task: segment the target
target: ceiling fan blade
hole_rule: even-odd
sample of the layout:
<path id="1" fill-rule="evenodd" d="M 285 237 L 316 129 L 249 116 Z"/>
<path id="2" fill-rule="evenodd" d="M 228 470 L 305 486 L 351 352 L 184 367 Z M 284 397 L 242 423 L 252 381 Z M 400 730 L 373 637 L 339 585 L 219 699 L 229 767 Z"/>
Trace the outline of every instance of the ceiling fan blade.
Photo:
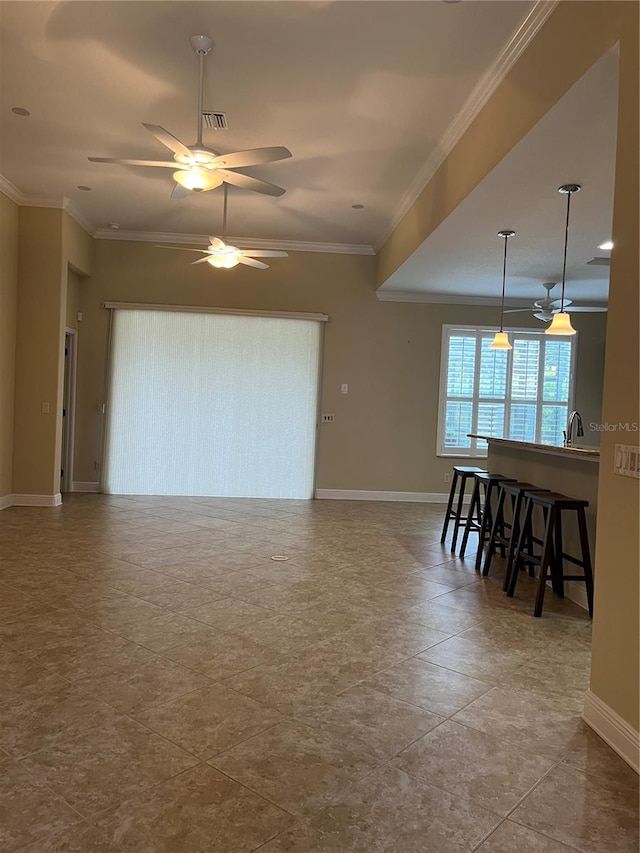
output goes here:
<path id="1" fill-rule="evenodd" d="M 208 257 L 206 257 L 197 260 L 191 263 L 193 264 L 190 265 L 194 265 L 201 264 L 208 261 Z M 206 254 L 209 255 L 209 253 Z"/>
<path id="2" fill-rule="evenodd" d="M 246 150 L 218 156 L 212 162 L 212 166 L 223 168 L 240 168 L 263 164 L 289 158 L 293 155 L 287 148 L 279 146 L 277 147 L 266 147 Z"/>
<path id="3" fill-rule="evenodd" d="M 256 258 L 257 257 L 288 257 L 288 253 L 284 251 L 258 250 L 241 250 L 244 257 Z"/>
<path id="4" fill-rule="evenodd" d="M 560 299 L 553 300 L 548 303 L 548 307 L 552 309 L 558 308 L 559 309 L 562 305 L 567 306 L 572 304 L 572 300 L 565 298 L 564 301 Z"/>
<path id="5" fill-rule="evenodd" d="M 225 182 L 240 188 L 251 190 L 272 196 L 280 196 L 284 194 L 286 190 L 264 181 L 239 173 L 222 169 L 216 169 L 217 174 L 221 176 Z"/>
<path id="6" fill-rule="evenodd" d="M 87 159 L 92 162 L 139 166 L 146 166 L 170 168 L 175 170 L 182 167 L 174 161 L 168 162 L 164 161 L 142 160 L 99 157 L 88 157 Z"/>
<path id="7" fill-rule="evenodd" d="M 530 308 L 519 308 L 517 309 L 505 309 L 504 313 L 516 313 L 529 312 L 534 309 Z"/>
<path id="8" fill-rule="evenodd" d="M 586 306 L 574 306 L 569 309 L 569 313 L 581 312 L 586 313 L 604 313 L 608 311 L 608 307 Z"/>
<path id="9" fill-rule="evenodd" d="M 185 247 L 181 246 L 177 246 L 163 245 L 158 244 L 154 247 L 158 248 L 169 249 L 184 251 L 195 252 L 200 253 L 209 254 L 206 249 L 198 249 Z"/>
<path id="10" fill-rule="evenodd" d="M 210 237 L 210 248 L 217 250 L 223 249 L 226 245 L 223 240 L 217 237 Z"/>
<path id="11" fill-rule="evenodd" d="M 190 193 L 191 191 L 176 182 L 173 187 L 170 198 L 174 200 L 186 198 Z"/>
<path id="12" fill-rule="evenodd" d="M 261 262 L 245 256 L 239 257 L 239 263 L 247 265 L 256 268 L 261 269 L 265 269 L 269 268 L 267 264 Z"/>
<path id="13" fill-rule="evenodd" d="M 176 154 L 182 155 L 190 158 L 194 155 L 184 144 L 165 129 L 158 125 L 149 124 L 142 122 L 143 126 L 157 139 Z"/>

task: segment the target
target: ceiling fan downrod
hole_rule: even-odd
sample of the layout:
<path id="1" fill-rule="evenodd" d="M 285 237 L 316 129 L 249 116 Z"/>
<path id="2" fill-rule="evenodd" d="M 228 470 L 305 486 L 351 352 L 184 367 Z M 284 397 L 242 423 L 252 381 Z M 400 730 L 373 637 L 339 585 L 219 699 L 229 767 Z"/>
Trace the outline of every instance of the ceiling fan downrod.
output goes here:
<path id="1" fill-rule="evenodd" d="M 194 51 L 199 56 L 199 73 L 198 96 L 198 104 L 197 147 L 202 147 L 203 143 L 203 104 L 204 60 L 206 56 L 211 50 L 214 42 L 208 36 L 202 35 L 197 35 L 190 38 L 190 43 Z"/>

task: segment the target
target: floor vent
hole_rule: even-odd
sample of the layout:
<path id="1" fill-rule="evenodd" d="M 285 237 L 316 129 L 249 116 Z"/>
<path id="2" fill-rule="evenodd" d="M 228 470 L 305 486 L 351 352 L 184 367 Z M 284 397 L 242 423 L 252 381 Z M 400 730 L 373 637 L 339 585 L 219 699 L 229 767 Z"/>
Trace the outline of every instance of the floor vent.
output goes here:
<path id="1" fill-rule="evenodd" d="M 229 130 L 225 113 L 212 111 L 203 111 L 203 119 L 204 125 L 207 129 L 222 130 Z"/>

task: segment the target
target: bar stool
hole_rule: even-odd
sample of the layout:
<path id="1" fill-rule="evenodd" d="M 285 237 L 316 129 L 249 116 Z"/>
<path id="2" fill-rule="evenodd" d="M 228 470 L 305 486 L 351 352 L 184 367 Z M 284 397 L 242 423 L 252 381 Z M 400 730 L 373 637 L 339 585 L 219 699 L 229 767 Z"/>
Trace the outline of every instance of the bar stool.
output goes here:
<path id="1" fill-rule="evenodd" d="M 459 529 L 465 522 L 462 516 L 462 509 L 467 480 L 471 478 L 477 473 L 486 473 L 483 469 L 473 466 L 463 466 L 455 465 L 453 468 L 453 476 L 442 533 L 441 538 L 441 544 L 445 542 L 450 520 L 454 520 L 453 536 L 452 541 L 451 552 L 455 552 Z M 457 485 L 460 478 L 460 488 L 457 501 L 456 508 L 453 509 Z"/>
<path id="2" fill-rule="evenodd" d="M 585 581 L 589 613 L 593 616 L 593 577 L 585 514 L 585 508 L 589 505 L 588 501 L 572 498 L 556 492 L 532 492 L 524 493 L 524 518 L 518 539 L 507 594 L 512 597 L 517 583 L 519 565 L 521 561 L 540 566 L 536 599 L 534 609 L 534 616 L 541 617 L 547 580 L 551 579 L 553 590 L 560 598 L 564 598 L 564 580 Z M 581 555 L 577 558 L 564 552 L 562 537 L 562 513 L 575 511 L 578 526 Z M 533 523 L 533 512 L 536 507 L 541 507 L 544 521 L 544 533 L 541 542 L 542 549 L 539 555 L 525 552 L 524 547 L 527 537 L 532 537 Z M 569 575 L 564 573 L 564 560 L 583 568 L 583 575 Z"/>
<path id="3" fill-rule="evenodd" d="M 492 559 L 495 553 L 497 546 L 501 547 L 502 555 L 507 557 L 507 568 L 503 588 L 506 592 L 508 585 L 508 580 L 520 529 L 521 512 L 523 505 L 523 497 L 526 491 L 548 492 L 548 489 L 543 489 L 531 483 L 515 481 L 505 481 L 500 484 L 496 511 L 488 542 L 488 546 L 482 573 L 486 577 L 489 573 Z M 504 506 L 507 496 L 510 498 L 512 512 L 510 524 L 504 519 Z M 533 576 L 533 566 L 529 570 Z M 527 544 L 531 547 L 530 539 Z M 510 535 L 505 535 L 508 530 Z"/>
<path id="4" fill-rule="evenodd" d="M 469 534 L 473 532 L 478 532 L 478 552 L 476 556 L 476 570 L 479 570 L 482 551 L 492 525 L 493 518 L 491 507 L 493 495 L 497 492 L 500 484 L 505 481 L 513 482 L 515 478 L 509 478 L 499 474 L 487 472 L 478 472 L 474 475 L 474 486 L 465 525 L 460 552 L 460 557 L 464 557 Z"/>

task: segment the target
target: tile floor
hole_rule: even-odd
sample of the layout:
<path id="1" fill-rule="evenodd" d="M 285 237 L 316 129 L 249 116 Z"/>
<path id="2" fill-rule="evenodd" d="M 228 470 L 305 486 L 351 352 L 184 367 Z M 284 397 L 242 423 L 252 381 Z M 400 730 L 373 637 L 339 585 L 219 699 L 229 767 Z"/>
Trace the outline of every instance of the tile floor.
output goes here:
<path id="1" fill-rule="evenodd" d="M 532 618 L 533 583 L 523 575 L 515 600 L 502 594 L 499 560 L 488 580 L 475 575 L 472 552 L 463 562 L 438 545 L 443 506 L 411 504 L 83 496 L 70 496 L 59 509 L 13 508 L 0 513 L 0 850 L 36 853 L 201 853 L 464 853 L 571 853 L 625 853 L 638 850 L 638 776 L 580 721 L 590 661 L 590 622 L 578 607 L 549 594 L 542 620 Z"/>

